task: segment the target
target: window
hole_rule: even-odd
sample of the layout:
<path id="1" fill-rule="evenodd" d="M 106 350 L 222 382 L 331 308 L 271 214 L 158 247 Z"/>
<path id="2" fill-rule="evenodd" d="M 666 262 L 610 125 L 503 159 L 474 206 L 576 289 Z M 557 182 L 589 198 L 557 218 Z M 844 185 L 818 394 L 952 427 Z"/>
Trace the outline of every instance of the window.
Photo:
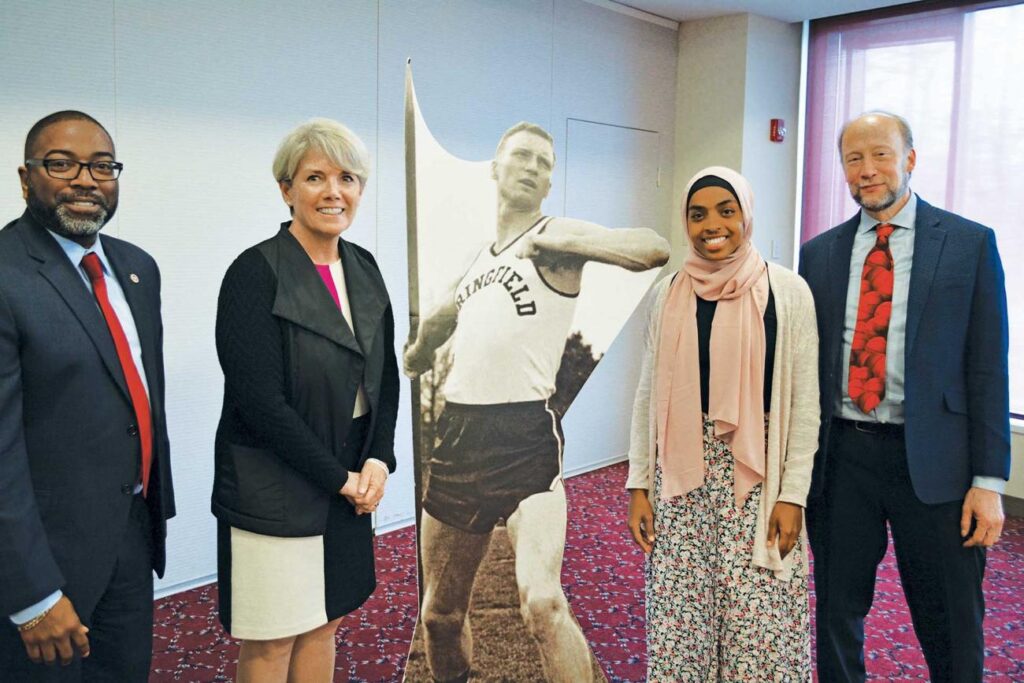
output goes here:
<path id="1" fill-rule="evenodd" d="M 1017 264 L 1024 263 L 1024 89 L 1018 85 L 1024 77 L 1024 4 L 1018 0 L 958 6 L 951 3 L 927 3 L 812 22 L 809 46 L 805 174 L 801 241 L 807 240 L 852 216 L 857 209 L 846 188 L 836 149 L 836 137 L 843 122 L 869 109 L 885 109 L 905 116 L 913 127 L 918 163 L 911 182 L 912 189 L 930 203 L 994 228 L 1006 275 L 1010 324 L 1010 412 L 1024 417 L 1024 297 L 1024 269 Z"/>

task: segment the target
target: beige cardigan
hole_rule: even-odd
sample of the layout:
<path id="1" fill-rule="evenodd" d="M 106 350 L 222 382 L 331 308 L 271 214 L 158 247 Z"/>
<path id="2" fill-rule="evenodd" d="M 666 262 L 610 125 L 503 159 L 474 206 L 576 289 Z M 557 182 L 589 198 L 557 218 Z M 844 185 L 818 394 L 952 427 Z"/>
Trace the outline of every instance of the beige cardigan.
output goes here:
<path id="1" fill-rule="evenodd" d="M 758 515 L 752 561 L 754 565 L 773 570 L 778 578 L 788 580 L 795 564 L 795 552 L 782 559 L 776 546 L 770 549 L 766 545 L 768 520 L 776 502 L 782 501 L 805 506 L 818 439 L 820 417 L 818 371 L 818 335 L 813 299 L 807 284 L 795 273 L 780 266 L 768 264 L 770 282 L 775 301 L 777 320 L 765 477 Z M 649 293 L 644 355 L 633 411 L 627 489 L 646 488 L 655 513 L 656 530 L 658 501 L 654 497 L 654 477 L 656 457 L 656 406 L 653 388 L 654 369 L 657 365 L 662 313 L 672 277 L 664 277 Z M 805 554 L 807 545 L 805 524 L 800 534 Z"/>

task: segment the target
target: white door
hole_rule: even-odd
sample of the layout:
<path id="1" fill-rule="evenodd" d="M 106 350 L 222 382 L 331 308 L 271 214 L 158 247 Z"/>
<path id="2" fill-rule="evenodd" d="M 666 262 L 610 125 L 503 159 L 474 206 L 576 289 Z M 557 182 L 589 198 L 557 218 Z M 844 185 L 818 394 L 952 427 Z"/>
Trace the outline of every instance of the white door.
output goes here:
<path id="1" fill-rule="evenodd" d="M 602 296 L 581 298 L 576 317 L 580 325 L 594 352 L 605 355 L 569 409 L 563 422 L 566 440 L 564 471 L 568 475 L 590 470 L 624 458 L 628 450 L 630 418 L 642 351 L 642 311 L 635 311 L 656 272 L 652 270 L 647 278 L 626 277 L 621 269 L 589 265 L 584 273 L 582 292 L 602 291 Z M 574 119 L 568 119 L 566 135 L 566 182 L 564 216 L 587 220 L 609 227 L 649 227 L 657 230 L 660 133 Z M 616 338 L 614 332 L 629 317 Z M 613 312 L 616 307 L 625 308 L 620 315 Z"/>

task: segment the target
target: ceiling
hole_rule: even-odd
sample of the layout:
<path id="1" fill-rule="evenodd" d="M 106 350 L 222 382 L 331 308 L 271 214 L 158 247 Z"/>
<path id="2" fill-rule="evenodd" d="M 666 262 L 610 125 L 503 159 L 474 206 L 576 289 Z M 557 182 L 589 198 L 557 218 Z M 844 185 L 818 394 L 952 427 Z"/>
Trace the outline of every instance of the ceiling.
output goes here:
<path id="1" fill-rule="evenodd" d="M 739 13 L 751 13 L 788 22 L 795 22 L 843 14 L 900 4 L 905 4 L 907 0 L 611 0 L 616 3 L 675 21 L 685 21 Z"/>

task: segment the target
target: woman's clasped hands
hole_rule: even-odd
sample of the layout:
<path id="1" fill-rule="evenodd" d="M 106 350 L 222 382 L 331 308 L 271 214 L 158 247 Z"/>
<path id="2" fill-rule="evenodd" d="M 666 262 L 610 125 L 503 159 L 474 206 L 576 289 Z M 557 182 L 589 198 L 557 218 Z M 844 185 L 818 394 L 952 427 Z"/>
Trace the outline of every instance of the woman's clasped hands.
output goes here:
<path id="1" fill-rule="evenodd" d="M 367 461 L 360 472 L 349 471 L 346 483 L 339 491 L 354 507 L 357 515 L 374 512 L 383 496 L 388 473 L 383 466 L 371 461 Z"/>

